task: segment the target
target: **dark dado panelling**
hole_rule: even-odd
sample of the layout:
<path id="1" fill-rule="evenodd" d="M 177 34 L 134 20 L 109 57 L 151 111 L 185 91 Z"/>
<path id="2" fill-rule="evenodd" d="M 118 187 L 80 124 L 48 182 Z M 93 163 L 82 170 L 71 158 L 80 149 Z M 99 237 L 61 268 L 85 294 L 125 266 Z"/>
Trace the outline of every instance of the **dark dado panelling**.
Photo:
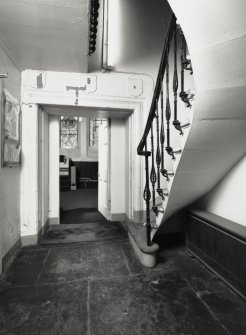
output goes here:
<path id="1" fill-rule="evenodd" d="M 93 180 L 97 180 L 98 178 L 98 162 L 94 162 L 74 161 L 73 163 L 77 168 L 77 172 L 79 177 L 85 178 L 89 178 Z"/>
<path id="2" fill-rule="evenodd" d="M 190 251 L 207 265 L 232 287 L 239 292 L 242 296 L 246 297 L 246 227 L 242 226 L 213 214 L 198 210 L 194 210 L 189 213 L 189 218 L 187 223 L 186 232 L 187 249 Z"/>
<path id="3" fill-rule="evenodd" d="M 98 178 L 98 162 L 85 162 L 75 161 L 73 162 L 77 169 L 77 177 L 78 181 L 77 181 L 80 188 L 97 188 L 98 182 L 97 184 Z M 82 181 L 86 179 L 88 179 L 88 181 Z"/>

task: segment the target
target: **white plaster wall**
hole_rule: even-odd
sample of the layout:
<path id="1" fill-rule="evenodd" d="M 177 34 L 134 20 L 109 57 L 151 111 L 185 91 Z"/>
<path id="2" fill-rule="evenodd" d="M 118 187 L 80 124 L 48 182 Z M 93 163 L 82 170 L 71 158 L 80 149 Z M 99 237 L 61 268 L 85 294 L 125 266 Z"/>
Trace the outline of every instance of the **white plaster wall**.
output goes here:
<path id="1" fill-rule="evenodd" d="M 199 205 L 204 209 L 215 214 L 235 222 L 242 225 L 246 226 L 245 196 L 246 184 L 246 156 L 244 156 L 233 168 L 219 183 L 218 185 L 201 200 Z"/>
<path id="2" fill-rule="evenodd" d="M 110 179 L 111 187 L 111 214 L 120 214 L 125 213 L 125 203 L 126 181 L 125 161 L 126 151 L 126 142 L 125 135 L 126 119 L 111 119 L 111 154 L 110 152 L 111 160 L 111 181 Z"/>
<path id="3" fill-rule="evenodd" d="M 161 55 L 165 39 L 165 33 L 166 19 L 170 16 L 169 7 L 167 2 L 162 0 L 149 1 L 135 0 L 109 0 L 109 13 L 108 17 L 109 27 L 109 65 L 113 66 L 116 71 L 124 72 L 145 73 L 156 79 L 160 62 Z M 101 53 L 97 52 L 89 61 L 91 70 L 99 70 L 101 61 Z M 101 48 L 101 21 L 99 21 L 99 36 L 97 40 L 97 49 Z"/>
<path id="4" fill-rule="evenodd" d="M 0 274 L 1 272 L 1 259 L 10 249 L 20 237 L 20 168 L 0 168 Z M 8 78 L 0 81 L 0 104 L 1 102 L 2 90 L 5 86 L 10 93 L 20 101 L 21 85 L 21 75 L 18 67 L 1 45 L 0 46 L 0 73 L 8 73 Z M 0 136 L 1 134 L 1 128 L 0 130 Z M 0 152 L 1 154 L 1 147 Z"/>
<path id="5" fill-rule="evenodd" d="M 88 39 L 88 32 L 89 28 L 88 19 L 88 12 L 89 0 L 73 0 L 23 1 L 10 0 L 6 1 L 1 1 L 0 29 L 0 39 L 6 43 L 14 56 L 23 69 L 29 68 L 46 70 L 50 69 L 60 71 L 87 71 Z"/>
<path id="6" fill-rule="evenodd" d="M 59 135 L 59 131 L 60 121 L 58 116 L 53 115 L 49 115 L 49 212 L 48 210 L 49 216 L 49 222 L 52 224 L 59 224 L 59 200 L 60 202 L 59 196 L 60 192 L 59 191 Z"/>

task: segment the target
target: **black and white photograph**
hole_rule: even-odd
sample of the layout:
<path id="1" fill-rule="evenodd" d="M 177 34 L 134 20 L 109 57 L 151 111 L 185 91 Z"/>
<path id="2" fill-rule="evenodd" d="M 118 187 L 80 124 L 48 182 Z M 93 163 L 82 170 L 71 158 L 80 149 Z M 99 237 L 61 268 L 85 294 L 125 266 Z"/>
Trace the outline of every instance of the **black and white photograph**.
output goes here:
<path id="1" fill-rule="evenodd" d="M 246 335 L 246 162 L 246 0 L 0 0 L 0 335 Z"/>

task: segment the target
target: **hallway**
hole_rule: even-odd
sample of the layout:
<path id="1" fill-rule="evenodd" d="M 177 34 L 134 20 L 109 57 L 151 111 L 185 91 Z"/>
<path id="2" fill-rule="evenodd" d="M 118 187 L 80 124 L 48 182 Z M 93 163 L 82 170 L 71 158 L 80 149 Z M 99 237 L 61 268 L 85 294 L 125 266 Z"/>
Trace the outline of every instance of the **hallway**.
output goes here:
<path id="1" fill-rule="evenodd" d="M 0 334 L 51 335 L 86 335 L 115 334 L 176 335 L 187 334 L 191 335 L 224 334 L 240 335 L 246 333 L 245 309 L 246 303 L 228 288 L 197 261 L 186 254 L 183 242 L 165 241 L 160 253 L 157 268 L 147 269 L 140 265 L 128 241 L 125 231 L 121 228 L 121 233 L 117 230 L 113 240 L 111 234 L 105 234 L 104 239 L 95 239 L 87 242 L 61 245 L 53 243 L 30 247 L 22 247 L 0 284 Z"/>
<path id="2" fill-rule="evenodd" d="M 97 187 L 92 189 L 78 189 L 75 191 L 60 192 L 60 224 L 80 224 L 101 222 L 105 222 L 107 221 L 104 217 L 98 210 L 98 191 Z"/>

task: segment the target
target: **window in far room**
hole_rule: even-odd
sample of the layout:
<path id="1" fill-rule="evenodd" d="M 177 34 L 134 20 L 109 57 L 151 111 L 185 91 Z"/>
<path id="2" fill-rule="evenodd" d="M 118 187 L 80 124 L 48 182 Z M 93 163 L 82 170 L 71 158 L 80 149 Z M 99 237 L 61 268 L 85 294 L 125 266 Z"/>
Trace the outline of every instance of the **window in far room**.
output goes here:
<path id="1" fill-rule="evenodd" d="M 60 147 L 64 149 L 73 149 L 78 147 L 78 118 L 74 117 L 66 117 L 62 116 L 60 120 Z"/>
<path id="2" fill-rule="evenodd" d="M 107 121 L 107 119 L 99 118 L 92 118 L 94 119 L 89 119 L 89 147 L 94 148 L 96 148 L 98 145 L 98 136 L 99 126 L 105 122 Z"/>

